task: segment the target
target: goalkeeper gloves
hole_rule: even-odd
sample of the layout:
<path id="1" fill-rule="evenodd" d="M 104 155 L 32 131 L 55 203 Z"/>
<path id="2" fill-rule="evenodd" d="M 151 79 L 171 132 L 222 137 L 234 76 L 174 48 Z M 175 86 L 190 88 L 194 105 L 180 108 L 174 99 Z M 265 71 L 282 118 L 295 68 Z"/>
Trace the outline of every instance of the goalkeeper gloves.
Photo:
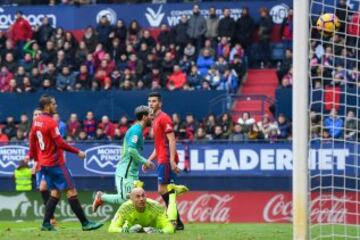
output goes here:
<path id="1" fill-rule="evenodd" d="M 151 234 L 152 233 L 162 233 L 162 230 L 154 228 L 155 227 L 144 227 L 143 229 L 145 233 Z"/>
<path id="2" fill-rule="evenodd" d="M 135 225 L 129 228 L 129 233 L 138 233 L 142 231 L 142 226 L 139 224 L 135 224 Z"/>

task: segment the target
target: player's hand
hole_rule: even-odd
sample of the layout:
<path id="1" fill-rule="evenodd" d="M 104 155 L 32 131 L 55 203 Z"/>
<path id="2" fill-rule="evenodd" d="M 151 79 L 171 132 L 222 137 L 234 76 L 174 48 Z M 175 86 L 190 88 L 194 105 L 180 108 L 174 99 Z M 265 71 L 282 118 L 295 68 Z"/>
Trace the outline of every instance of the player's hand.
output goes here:
<path id="1" fill-rule="evenodd" d="M 175 161 L 170 161 L 171 169 L 173 172 L 177 174 L 180 173 L 180 170 L 177 165 Z"/>
<path id="2" fill-rule="evenodd" d="M 78 156 L 79 158 L 84 159 L 86 155 L 85 152 L 81 151 L 79 151 Z"/>
<path id="3" fill-rule="evenodd" d="M 30 157 L 29 156 L 25 156 L 24 161 L 27 165 L 30 160 Z"/>
<path id="4" fill-rule="evenodd" d="M 146 171 L 148 169 L 153 169 L 151 170 L 155 169 L 155 164 L 151 161 L 149 160 L 144 164 L 145 166 Z"/>

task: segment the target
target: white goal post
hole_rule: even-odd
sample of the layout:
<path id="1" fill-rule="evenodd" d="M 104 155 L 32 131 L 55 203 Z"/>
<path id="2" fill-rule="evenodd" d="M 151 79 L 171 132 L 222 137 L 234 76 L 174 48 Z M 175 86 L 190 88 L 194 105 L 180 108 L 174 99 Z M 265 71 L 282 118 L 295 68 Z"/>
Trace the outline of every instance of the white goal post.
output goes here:
<path id="1" fill-rule="evenodd" d="M 293 55 L 293 92 L 292 96 L 293 120 L 293 141 L 292 145 L 293 149 L 293 232 L 293 240 L 305 240 L 309 239 L 309 225 L 308 221 L 309 217 L 308 207 L 309 203 L 308 190 L 308 135 L 309 131 L 308 96 L 308 89 L 309 83 L 308 76 L 309 54 L 309 0 L 294 0 L 294 6 Z"/>

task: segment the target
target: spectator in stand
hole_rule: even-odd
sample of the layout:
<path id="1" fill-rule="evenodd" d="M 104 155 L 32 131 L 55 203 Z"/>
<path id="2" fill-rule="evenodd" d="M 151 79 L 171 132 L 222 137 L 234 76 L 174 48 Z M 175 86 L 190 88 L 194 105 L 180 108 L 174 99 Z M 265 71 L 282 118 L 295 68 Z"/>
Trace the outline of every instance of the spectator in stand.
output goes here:
<path id="1" fill-rule="evenodd" d="M 54 87 L 56 83 L 57 72 L 56 69 L 55 65 L 53 63 L 49 63 L 45 69 L 44 70 L 43 79 L 49 79 L 51 86 L 52 87 Z"/>
<path id="2" fill-rule="evenodd" d="M 76 77 L 75 88 L 76 90 L 80 90 L 89 89 L 91 85 L 92 79 L 93 78 L 89 75 L 87 66 L 84 64 L 80 66 L 80 70 Z"/>
<path id="3" fill-rule="evenodd" d="M 223 38 L 225 37 L 229 42 L 234 42 L 235 25 L 235 21 L 234 20 L 231 16 L 231 11 L 229 8 L 225 8 L 224 7 L 223 12 L 224 17 L 219 21 L 218 32 L 218 39 L 219 41 Z"/>
<path id="4" fill-rule="evenodd" d="M 8 70 L 12 73 L 14 73 L 15 72 L 17 67 L 17 63 L 15 61 L 14 55 L 11 53 L 7 53 L 5 56 L 4 63 L 3 61 L 3 66 L 7 67 Z"/>
<path id="5" fill-rule="evenodd" d="M 219 36 L 218 31 L 219 23 L 219 19 L 216 13 L 216 8 L 214 7 L 210 7 L 209 10 L 209 16 L 206 20 L 207 31 L 206 31 L 205 35 L 206 39 L 210 42 L 210 47 L 211 45 L 214 49 L 215 48 L 217 41 L 217 37 Z"/>
<path id="6" fill-rule="evenodd" d="M 53 41 L 55 45 L 55 49 L 58 50 L 62 49 L 65 41 L 65 33 L 63 29 L 59 27 L 54 31 L 54 32 L 50 40 Z"/>
<path id="7" fill-rule="evenodd" d="M 196 128 L 198 127 L 198 124 L 193 115 L 194 114 L 188 113 L 185 118 L 185 121 L 184 126 L 186 130 L 188 138 L 191 140 L 192 140 L 194 135 L 195 135 Z"/>
<path id="8" fill-rule="evenodd" d="M 215 130 L 215 126 L 217 125 L 216 116 L 213 114 L 209 114 L 211 115 L 208 115 L 204 122 L 204 125 L 206 133 L 209 138 L 213 135 Z"/>
<path id="9" fill-rule="evenodd" d="M 113 28 L 110 23 L 108 17 L 105 15 L 103 15 L 100 19 L 100 20 L 96 28 L 96 31 L 98 35 L 98 42 L 103 44 L 104 46 L 108 46 L 109 38 L 110 33 L 112 32 Z"/>
<path id="10" fill-rule="evenodd" d="M 188 83 L 191 88 L 196 89 L 200 89 L 201 87 L 201 83 L 203 79 L 203 78 L 200 73 L 200 72 L 195 64 L 191 68 L 190 74 L 188 76 Z"/>
<path id="11" fill-rule="evenodd" d="M 343 119 L 338 116 L 336 108 L 332 108 L 329 114 L 329 116 L 324 119 L 324 127 L 329 133 L 332 138 L 339 138 L 343 135 L 343 131 L 344 123 Z"/>
<path id="12" fill-rule="evenodd" d="M 281 80 L 289 71 L 292 67 L 292 60 L 293 56 L 292 51 L 291 49 L 286 49 L 285 52 L 284 59 L 282 61 L 280 66 L 277 71 L 277 75 L 279 80 L 279 84 L 281 84 Z"/>
<path id="13" fill-rule="evenodd" d="M 81 142 L 89 140 L 88 139 L 88 137 L 86 132 L 82 130 L 81 132 L 80 130 L 78 137 L 77 136 L 76 140 Z"/>
<path id="14" fill-rule="evenodd" d="M 101 141 L 105 141 L 109 140 L 108 136 L 105 134 L 102 128 L 97 128 L 95 136 L 95 140 Z"/>
<path id="15" fill-rule="evenodd" d="M 174 65 L 173 71 L 172 74 L 169 75 L 167 85 L 167 89 L 170 90 L 175 90 L 182 89 L 187 82 L 187 78 L 186 74 L 182 71 L 179 65 Z"/>
<path id="16" fill-rule="evenodd" d="M 37 37 L 36 38 L 38 42 L 41 46 L 45 46 L 47 42 L 51 37 L 53 35 L 54 29 L 49 22 L 49 20 L 47 16 L 44 16 L 42 19 L 42 23 L 40 27 L 39 28 L 38 32 L 36 33 Z"/>
<path id="17" fill-rule="evenodd" d="M 20 123 L 18 125 L 18 129 L 22 131 L 23 132 L 25 137 L 27 137 L 31 127 L 31 122 L 29 120 L 27 115 L 23 113 L 22 115 L 21 113 L 20 119 Z"/>
<path id="18" fill-rule="evenodd" d="M 205 76 L 208 72 L 209 70 L 214 64 L 215 63 L 213 57 L 212 58 L 208 49 L 205 49 L 202 54 L 200 54 L 197 60 L 197 66 L 201 75 L 201 76 Z"/>
<path id="19" fill-rule="evenodd" d="M 129 128 L 130 124 L 129 123 L 128 117 L 124 115 L 124 116 L 121 117 L 118 124 L 118 128 L 120 132 L 120 133 L 122 139 L 124 137 L 126 133 Z"/>
<path id="20" fill-rule="evenodd" d="M 168 26 L 165 24 L 161 24 L 160 28 L 160 32 L 157 38 L 157 40 L 161 45 L 168 46 L 172 43 L 174 42 L 171 32 L 169 30 Z"/>
<path id="21" fill-rule="evenodd" d="M 16 136 L 16 133 L 17 129 L 15 124 L 15 120 L 14 117 L 10 116 L 9 115 L 6 119 L 6 124 L 4 128 L 3 126 L 2 132 L 7 135 L 9 139 L 10 139 Z"/>
<path id="22" fill-rule="evenodd" d="M 285 49 L 292 49 L 293 33 L 293 10 L 291 7 L 288 11 L 288 15 L 285 19 L 284 17 L 283 24 L 282 22 L 280 33 L 281 31 L 281 36 L 283 43 L 284 50 Z"/>
<path id="23" fill-rule="evenodd" d="M 271 53 L 270 44 L 270 39 L 272 31 L 272 26 L 273 26 L 271 17 L 269 15 L 268 9 L 266 8 L 261 8 L 260 11 L 260 16 L 261 16 L 258 24 L 259 26 L 258 34 L 259 36 L 259 41 L 260 65 L 262 67 L 269 67 L 271 63 L 270 62 Z"/>
<path id="24" fill-rule="evenodd" d="M 247 56 L 250 57 L 250 52 L 252 41 L 252 37 L 254 30 L 255 25 L 254 22 L 253 18 L 250 16 L 248 7 L 243 7 L 245 8 L 242 8 L 241 16 L 236 22 L 236 27 L 235 36 L 237 40 L 245 50 Z"/>
<path id="25" fill-rule="evenodd" d="M 114 38 L 118 38 L 120 42 L 121 45 L 125 45 L 126 44 L 127 34 L 127 29 L 125 25 L 123 20 L 122 19 L 118 19 L 116 23 L 115 28 L 114 27 L 111 35 L 110 33 L 110 37 Z"/>
<path id="26" fill-rule="evenodd" d="M 4 132 L 3 134 L 3 130 L 0 126 L 0 145 L 5 144 L 7 144 L 9 142 L 9 138 Z"/>
<path id="27" fill-rule="evenodd" d="M 54 42 L 49 40 L 46 43 L 45 49 L 42 50 L 41 57 L 42 58 L 44 63 L 47 64 L 51 63 L 55 63 L 57 55 L 57 53 L 55 49 Z"/>
<path id="28" fill-rule="evenodd" d="M 350 111 L 349 110 L 345 119 L 345 134 L 344 136 L 346 140 L 351 141 L 356 141 L 358 134 L 359 122 L 355 116 L 354 112 L 355 111 L 351 110 Z"/>
<path id="29" fill-rule="evenodd" d="M 81 130 L 82 129 L 81 124 L 78 118 L 77 114 L 73 113 L 72 113 L 67 123 L 67 136 L 74 138 L 78 137 L 78 135 Z"/>
<path id="30" fill-rule="evenodd" d="M 139 41 L 141 34 L 141 28 L 139 24 L 136 20 L 132 20 L 129 25 L 128 32 L 128 43 L 131 44 L 135 45 Z"/>
<path id="31" fill-rule="evenodd" d="M 194 138 L 196 142 L 208 142 L 210 139 L 207 135 L 204 128 L 202 127 L 198 127 L 200 128 L 197 128 L 195 136 L 195 138 Z"/>
<path id="32" fill-rule="evenodd" d="M 277 131 L 277 126 L 271 120 L 269 115 L 268 114 L 264 114 L 261 121 L 258 122 L 257 125 L 259 129 L 263 134 L 265 139 L 268 139 L 271 131 L 274 129 Z"/>
<path id="33" fill-rule="evenodd" d="M 82 40 L 85 42 L 86 46 L 90 53 L 94 52 L 96 47 L 98 43 L 98 38 L 93 27 L 90 26 L 86 28 L 84 35 Z"/>
<path id="34" fill-rule="evenodd" d="M 72 91 L 74 88 L 76 81 L 76 79 L 75 72 L 71 72 L 69 66 L 63 66 L 62 68 L 62 72 L 57 76 L 56 85 L 57 90 L 62 91 Z"/>
<path id="35" fill-rule="evenodd" d="M 25 76 L 23 79 L 23 81 L 21 85 L 18 89 L 18 91 L 23 92 L 23 93 L 26 92 L 33 92 L 36 90 L 32 87 L 31 82 L 29 76 Z"/>
<path id="36" fill-rule="evenodd" d="M 0 92 L 5 92 L 9 91 L 10 87 L 10 80 L 13 79 L 13 75 L 12 73 L 8 71 L 7 67 L 3 66 L 2 68 L 1 66 L 0 79 Z"/>
<path id="37" fill-rule="evenodd" d="M 173 31 L 174 31 L 175 38 L 175 42 L 178 47 L 179 45 L 179 52 L 182 53 L 186 45 L 189 41 L 190 40 L 188 35 L 187 34 L 188 24 L 188 20 L 187 16 L 183 15 L 182 15 L 179 22 L 175 27 Z"/>
<path id="38" fill-rule="evenodd" d="M 280 113 L 277 119 L 278 136 L 276 137 L 279 139 L 288 139 L 290 136 L 291 130 L 291 126 L 286 117 L 284 114 Z"/>
<path id="39" fill-rule="evenodd" d="M 207 27 L 205 18 L 201 15 L 200 11 L 200 7 L 198 4 L 194 4 L 193 7 L 193 14 L 190 18 L 188 22 L 188 27 L 187 31 L 188 35 L 196 48 L 196 52 L 200 52 L 199 51 L 202 47 L 204 39 L 205 34 L 207 30 Z"/>
<path id="40" fill-rule="evenodd" d="M 11 79 L 9 83 L 9 88 L 7 92 L 12 93 L 21 93 L 21 91 L 17 85 L 17 83 L 15 79 Z"/>
<path id="41" fill-rule="evenodd" d="M 161 71 L 165 78 L 169 78 L 167 77 L 173 72 L 174 66 L 176 62 L 174 58 L 170 52 L 166 52 L 165 56 L 161 64 Z"/>
<path id="42" fill-rule="evenodd" d="M 31 27 L 28 21 L 23 17 L 23 13 L 21 11 L 17 11 L 16 14 L 16 18 L 15 22 L 11 26 L 9 31 L 11 39 L 16 46 L 17 50 L 17 55 L 20 59 L 22 56 L 22 51 L 23 47 L 27 41 L 31 40 L 33 36 L 33 32 Z"/>
<path id="43" fill-rule="evenodd" d="M 13 142 L 20 142 L 27 141 L 26 137 L 24 136 L 24 132 L 22 130 L 18 129 L 16 131 L 16 135 L 13 137 L 12 137 L 10 141 Z"/>
<path id="44" fill-rule="evenodd" d="M 289 78 L 286 76 L 284 76 L 281 82 L 280 88 L 285 89 L 292 88 L 292 84 L 290 82 Z"/>
<path id="45" fill-rule="evenodd" d="M 223 135 L 223 131 L 221 125 L 216 125 L 214 130 L 214 134 L 212 136 L 212 140 L 222 140 L 227 138 Z"/>
<path id="46" fill-rule="evenodd" d="M 248 137 L 247 135 L 243 133 L 242 126 L 242 125 L 238 123 L 234 123 L 236 124 L 234 125 L 232 131 L 229 136 L 229 140 L 234 141 L 244 141 L 248 139 Z"/>
<path id="47" fill-rule="evenodd" d="M 248 134 L 250 131 L 252 126 L 255 122 L 255 119 L 251 117 L 249 112 L 243 112 L 242 117 L 238 119 L 237 123 L 239 123 L 242 127 L 243 132 L 246 134 Z"/>
<path id="48" fill-rule="evenodd" d="M 194 45 L 190 42 L 189 42 L 184 49 L 184 54 L 189 60 L 194 61 L 196 58 L 197 57 L 196 53 L 196 49 Z"/>
<path id="49" fill-rule="evenodd" d="M 257 124 L 254 123 L 251 127 L 249 132 L 248 133 L 248 139 L 251 140 L 262 140 L 264 139 L 264 135 L 259 129 L 257 125 Z"/>
<path id="50" fill-rule="evenodd" d="M 221 126 L 223 131 L 223 135 L 225 138 L 229 138 L 230 135 L 233 128 L 233 121 L 229 113 L 225 113 L 221 115 L 218 122 Z"/>
<path id="51" fill-rule="evenodd" d="M 12 55 L 17 57 L 16 52 L 16 50 L 14 48 L 14 43 L 11 41 L 13 40 L 7 39 L 5 43 L 5 47 L 4 49 L 0 49 L 2 59 L 7 53 L 11 53 L 14 54 Z"/>
<path id="52" fill-rule="evenodd" d="M 348 35 L 349 33 L 348 40 L 348 45 L 353 47 L 357 47 L 359 46 L 359 42 L 358 40 L 360 36 L 360 12 L 358 11 L 352 15 L 352 19 L 350 23 L 348 25 Z M 342 23 L 341 25 L 343 25 Z"/>
<path id="53" fill-rule="evenodd" d="M 90 139 L 94 139 L 96 130 L 96 125 L 97 127 L 96 121 L 95 121 L 93 112 L 89 111 L 86 115 L 86 119 L 83 122 L 83 131 L 86 133 L 88 138 Z"/>
<path id="54" fill-rule="evenodd" d="M 228 59 L 230 52 L 231 45 L 230 44 L 227 37 L 224 37 L 220 38 L 220 41 L 217 46 L 217 50 L 216 53 L 217 57 L 223 56 L 225 59 Z"/>
<path id="55" fill-rule="evenodd" d="M 81 64 L 85 63 L 87 55 L 89 54 L 89 50 L 88 50 L 85 42 L 84 41 L 80 41 L 79 43 L 79 47 L 76 49 L 74 57 L 75 57 L 75 67 L 78 68 Z"/>
<path id="56" fill-rule="evenodd" d="M 30 77 L 31 84 L 35 89 L 39 89 L 42 84 L 43 76 L 42 76 L 40 71 L 37 67 L 33 67 L 31 72 Z"/>
<path id="57" fill-rule="evenodd" d="M 173 129 L 176 136 L 177 136 L 181 125 L 181 121 L 180 117 L 178 113 L 173 113 L 171 118 L 173 123 Z"/>
<path id="58" fill-rule="evenodd" d="M 101 121 L 98 126 L 98 128 L 102 129 L 104 134 L 110 139 L 114 136 L 115 131 L 115 127 L 113 123 L 111 121 L 110 123 L 109 117 L 105 115 L 106 116 L 103 116 Z"/>
<path id="59" fill-rule="evenodd" d="M 216 53 L 215 49 L 217 46 L 216 44 L 214 45 L 213 46 L 211 40 L 207 39 L 206 39 L 204 43 L 204 47 L 201 49 L 200 54 L 204 54 L 203 53 L 205 49 L 209 50 L 210 55 L 214 58 L 216 57 Z"/>

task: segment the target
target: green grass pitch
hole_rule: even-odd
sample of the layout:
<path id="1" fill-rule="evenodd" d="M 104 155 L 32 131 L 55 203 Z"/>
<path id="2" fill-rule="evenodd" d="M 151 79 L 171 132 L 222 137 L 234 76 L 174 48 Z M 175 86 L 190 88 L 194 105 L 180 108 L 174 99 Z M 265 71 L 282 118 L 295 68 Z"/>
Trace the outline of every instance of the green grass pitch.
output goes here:
<path id="1" fill-rule="evenodd" d="M 88 232 L 84 232 L 80 230 L 80 224 L 76 222 L 60 222 L 58 225 L 58 232 L 42 232 L 39 230 L 40 222 L 19 222 L 19 223 L 7 221 L 0 222 L 0 239 L 9 240 L 32 240 L 43 239 L 50 240 L 54 239 L 71 240 L 83 240 L 92 239 L 96 240 L 125 239 L 157 239 L 206 240 L 214 239 L 227 240 L 233 240 L 237 239 L 246 240 L 290 240 L 292 237 L 292 225 L 288 224 L 186 224 L 186 228 L 185 231 L 179 231 L 172 235 L 152 234 L 130 234 L 108 233 L 107 230 L 108 224 L 96 231 Z"/>

